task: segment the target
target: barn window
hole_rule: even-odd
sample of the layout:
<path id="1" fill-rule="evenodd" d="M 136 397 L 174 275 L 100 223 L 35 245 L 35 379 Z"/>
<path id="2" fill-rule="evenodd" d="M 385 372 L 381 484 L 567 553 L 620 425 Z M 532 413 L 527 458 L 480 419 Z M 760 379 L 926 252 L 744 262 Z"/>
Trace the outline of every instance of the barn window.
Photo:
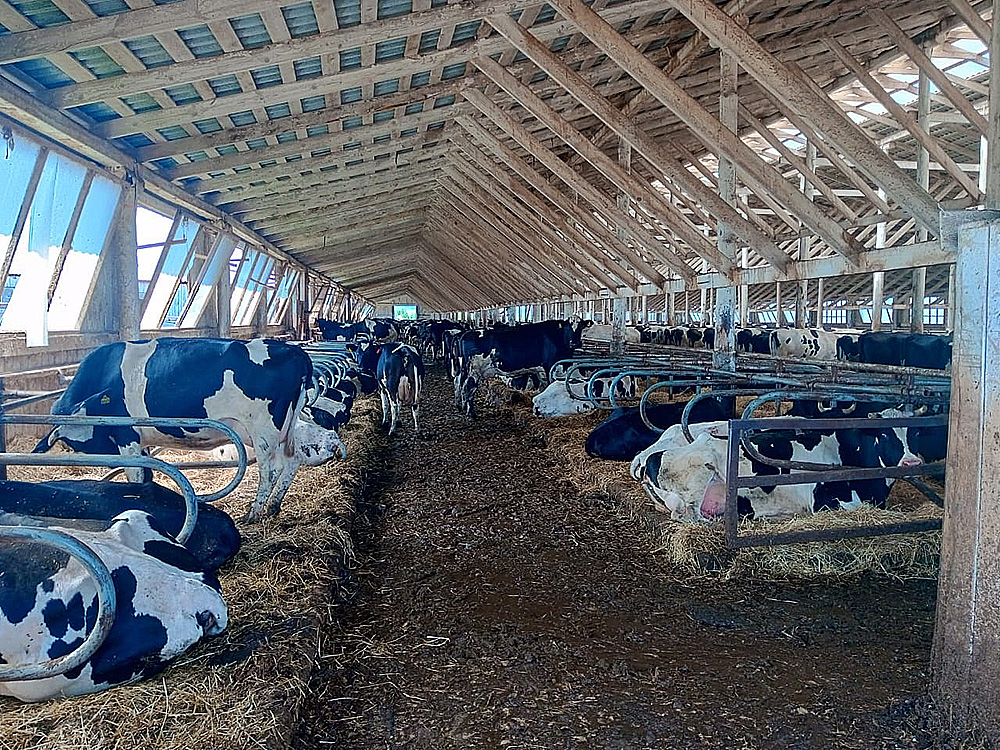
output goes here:
<path id="1" fill-rule="evenodd" d="M 141 328 L 148 330 L 174 326 L 187 297 L 185 272 L 191 262 L 195 240 L 201 226 L 186 214 L 178 214 L 170 229 L 161 255 L 153 272 L 146 292 L 141 301 Z"/>
<path id="2" fill-rule="evenodd" d="M 184 308 L 178 316 L 178 328 L 193 328 L 199 325 L 216 284 L 226 268 L 237 243 L 236 238 L 229 233 L 221 233 L 215 240 L 206 258 L 200 261 L 197 268 L 193 268 L 189 284 L 189 296 Z"/>

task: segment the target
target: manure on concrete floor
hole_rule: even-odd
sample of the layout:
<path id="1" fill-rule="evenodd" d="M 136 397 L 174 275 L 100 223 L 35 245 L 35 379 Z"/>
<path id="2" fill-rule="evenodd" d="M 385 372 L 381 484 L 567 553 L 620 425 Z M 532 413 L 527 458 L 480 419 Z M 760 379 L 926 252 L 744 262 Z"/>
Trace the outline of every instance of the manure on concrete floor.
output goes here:
<path id="1" fill-rule="evenodd" d="M 312 679 L 313 700 L 293 742 L 295 750 L 401 748 L 865 748 L 985 748 L 981 741 L 942 734 L 932 709 L 919 696 L 926 691 L 935 592 L 933 583 L 866 578 L 848 583 L 719 582 L 671 577 L 606 498 L 579 495 L 561 476 L 560 460 L 508 412 L 485 407 L 475 423 L 458 416 L 441 368 L 430 368 L 424 390 L 424 439 L 414 438 L 411 423 L 395 437 L 373 502 L 382 508 L 358 543 L 362 562 L 354 597 L 322 644 L 322 665 Z"/>

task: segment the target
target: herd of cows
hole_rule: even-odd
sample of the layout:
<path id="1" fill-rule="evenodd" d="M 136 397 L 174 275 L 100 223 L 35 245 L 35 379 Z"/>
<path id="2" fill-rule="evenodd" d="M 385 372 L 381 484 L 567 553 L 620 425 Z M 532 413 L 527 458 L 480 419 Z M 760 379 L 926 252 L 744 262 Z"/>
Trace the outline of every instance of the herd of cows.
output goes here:
<path id="1" fill-rule="evenodd" d="M 536 416 L 557 417 L 594 408 L 578 391 L 590 373 L 578 370 L 576 381 L 547 381 L 555 363 L 571 359 L 584 343 L 611 339 L 611 328 L 576 319 L 477 329 L 463 323 L 426 320 L 405 324 L 376 318 L 352 324 L 318 320 L 322 343 L 304 346 L 271 340 L 163 339 L 108 344 L 89 353 L 52 409 L 52 414 L 98 417 L 213 419 L 232 427 L 258 466 L 259 486 L 245 521 L 276 515 L 299 466 L 324 464 L 347 453 L 340 436 L 357 396 L 378 392 L 390 434 L 396 430 L 401 408 L 409 408 L 417 434 L 426 360 L 440 360 L 453 382 L 456 408 L 473 418 L 478 387 L 488 378 L 503 377 L 512 387 L 542 391 L 533 398 Z M 109 636 L 86 663 L 61 674 L 34 680 L 3 680 L 5 670 L 52 660 L 77 650 L 97 619 L 97 584 L 77 559 L 31 543 L 5 542 L 0 549 L 0 694 L 31 701 L 89 693 L 150 676 L 201 639 L 224 630 L 228 617 L 216 572 L 238 552 L 241 537 L 233 520 L 222 511 L 202 503 L 192 535 L 181 543 L 177 539 L 186 517 L 184 498 L 133 472 L 129 484 L 70 479 L 40 483 L 0 481 L 0 525 L 43 525 L 74 537 L 95 552 L 110 572 L 118 601 Z M 650 430 L 634 406 L 615 410 L 587 436 L 586 451 L 595 458 L 630 462 L 632 475 L 659 509 L 684 522 L 714 521 L 722 515 L 726 498 L 725 467 L 733 399 L 701 398 L 691 411 L 691 443 L 680 428 L 684 400 L 651 406 L 648 416 L 661 430 Z M 753 444 L 763 457 L 869 468 L 905 466 L 945 459 L 946 428 L 878 427 L 877 419 L 913 412 L 914 404 L 794 402 L 788 417 L 870 416 L 873 428 L 825 430 L 777 429 L 757 433 Z M 811 329 L 742 330 L 736 336 L 741 351 L 941 369 L 949 367 L 951 345 L 949 337 L 883 333 L 835 334 Z M 208 427 L 124 426 L 56 424 L 34 448 L 41 453 L 59 444 L 82 453 L 137 456 L 156 446 L 231 454 L 226 436 Z M 739 493 L 739 512 L 745 516 L 772 518 L 868 504 L 884 507 L 891 480 L 879 479 L 761 487 Z M 626 328 L 626 340 L 712 349 L 715 331 L 696 327 Z M 743 455 L 740 474 L 767 475 L 781 470 Z M 620 381 L 621 395 L 635 396 L 635 381 Z M 596 396 L 612 387 L 609 377 L 594 382 Z"/>

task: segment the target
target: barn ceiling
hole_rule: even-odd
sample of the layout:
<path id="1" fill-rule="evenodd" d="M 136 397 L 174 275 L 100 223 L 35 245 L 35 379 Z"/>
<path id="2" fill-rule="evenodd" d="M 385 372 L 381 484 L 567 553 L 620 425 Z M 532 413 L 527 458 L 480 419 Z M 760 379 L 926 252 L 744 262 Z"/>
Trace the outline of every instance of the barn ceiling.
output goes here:
<path id="1" fill-rule="evenodd" d="M 769 267 L 778 277 L 795 274 L 798 261 L 833 257 L 850 271 L 872 247 L 933 246 L 937 208 L 978 205 L 979 142 L 986 132 L 988 26 L 979 15 L 990 3 L 965 0 L 896 0 L 887 15 L 866 0 L 730 0 L 717 6 L 703 0 L 557 0 L 543 4 L 433 0 L 315 0 L 299 2 L 213 0 L 0 0 L 0 99 L 10 99 L 15 85 L 46 109 L 62 113 L 188 194 L 197 196 L 299 260 L 374 301 L 409 296 L 443 311 L 694 281 L 700 272 Z M 738 64 L 736 96 L 719 115 L 723 57 Z M 729 163 L 736 165 L 736 182 L 725 177 Z"/>

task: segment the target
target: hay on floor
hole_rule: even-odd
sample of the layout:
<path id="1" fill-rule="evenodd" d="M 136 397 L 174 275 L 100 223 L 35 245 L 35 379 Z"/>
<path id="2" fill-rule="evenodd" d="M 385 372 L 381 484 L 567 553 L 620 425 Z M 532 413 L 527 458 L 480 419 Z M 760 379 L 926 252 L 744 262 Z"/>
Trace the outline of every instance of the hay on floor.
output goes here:
<path id="1" fill-rule="evenodd" d="M 305 698 L 308 680 L 317 661 L 329 657 L 320 651 L 320 631 L 333 617 L 339 585 L 353 560 L 349 523 L 363 488 L 365 472 L 385 440 L 375 424 L 380 417 L 377 399 L 356 403 L 351 422 L 341 435 L 349 451 L 347 460 L 299 470 L 278 518 L 255 525 L 239 524 L 244 543 L 236 559 L 219 573 L 229 611 L 230 627 L 219 637 L 199 644 L 156 678 L 85 697 L 25 705 L 11 699 L 0 699 L 0 749 L 47 748 L 100 750 L 150 748 L 173 750 L 286 747 Z M 256 471 L 251 467 L 239 489 L 216 505 L 239 520 L 250 506 L 257 488 Z M 198 492 L 224 485 L 233 470 L 188 471 Z M 173 454 L 191 460 L 202 454 Z"/>
<path id="2" fill-rule="evenodd" d="M 603 411 L 560 418 L 536 418 L 514 405 L 515 413 L 520 414 L 554 454 L 562 457 L 569 478 L 581 493 L 599 493 L 613 503 L 626 522 L 638 525 L 649 540 L 650 547 L 667 568 L 687 576 L 705 575 L 773 579 L 826 576 L 852 576 L 870 572 L 901 579 L 936 578 L 938 571 L 941 532 L 929 532 L 736 550 L 727 549 L 723 524 L 687 524 L 674 521 L 656 509 L 629 472 L 629 463 L 597 460 L 585 454 L 586 437 L 608 414 Z M 888 511 L 869 507 L 854 511 L 827 512 L 783 522 L 754 521 L 741 523 L 741 535 L 894 523 L 942 516 L 942 511 L 902 481 L 894 483 Z"/>

